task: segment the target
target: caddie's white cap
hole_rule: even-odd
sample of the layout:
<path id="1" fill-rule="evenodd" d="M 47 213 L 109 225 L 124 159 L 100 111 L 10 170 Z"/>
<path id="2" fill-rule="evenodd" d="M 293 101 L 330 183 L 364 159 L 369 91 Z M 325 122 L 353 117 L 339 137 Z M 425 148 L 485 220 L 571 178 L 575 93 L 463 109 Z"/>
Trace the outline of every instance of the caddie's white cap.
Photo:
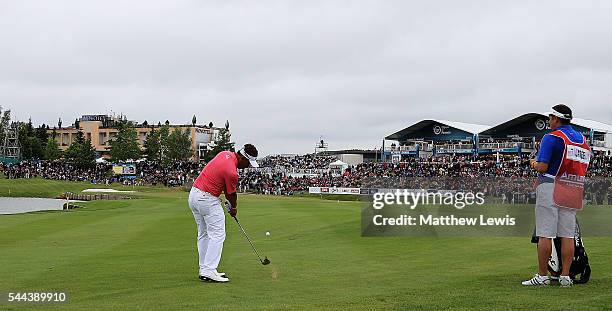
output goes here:
<path id="1" fill-rule="evenodd" d="M 572 118 L 571 109 L 570 111 L 569 109 L 570 113 L 563 113 L 556 110 L 555 111 L 555 107 L 562 105 L 567 107 L 568 109 L 570 108 L 563 104 L 556 105 L 558 106 L 553 107 L 549 113 L 549 116 L 552 115 L 562 119 L 571 120 Z"/>

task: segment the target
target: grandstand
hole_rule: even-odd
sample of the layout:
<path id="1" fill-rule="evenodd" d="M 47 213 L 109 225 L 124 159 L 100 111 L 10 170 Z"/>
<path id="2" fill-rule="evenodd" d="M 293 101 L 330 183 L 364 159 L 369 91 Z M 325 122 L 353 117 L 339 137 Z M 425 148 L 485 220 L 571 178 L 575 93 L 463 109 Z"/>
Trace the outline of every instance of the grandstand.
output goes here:
<path id="1" fill-rule="evenodd" d="M 433 119 L 422 120 L 384 138 L 381 156 L 382 161 L 400 162 L 407 157 L 427 157 L 446 154 L 455 155 L 476 155 L 497 154 L 516 155 L 520 156 L 532 153 L 536 150 L 543 135 L 549 132 L 547 113 L 527 113 L 494 126 Z M 612 150 L 612 125 L 587 119 L 573 118 L 572 125 L 586 136 L 593 150 L 610 154 Z"/>
<path id="2" fill-rule="evenodd" d="M 548 117 L 548 113 L 527 113 L 488 129 L 480 133 L 480 137 L 484 139 L 498 141 L 502 141 L 539 142 L 544 135 L 550 131 L 547 121 Z M 612 150 L 612 125 L 596 121 L 578 118 L 573 118 L 571 123 L 574 128 L 584 134 L 589 141 L 592 148 L 598 151 L 608 151 Z M 481 144 L 482 148 L 487 146 Z"/>
<path id="3" fill-rule="evenodd" d="M 476 124 L 434 119 L 427 119 L 416 123 L 384 138 L 383 143 L 382 161 L 389 159 L 393 162 L 399 162 L 406 157 L 424 157 L 433 156 L 437 154 L 473 154 L 479 133 L 491 127 L 487 125 Z M 386 144 L 385 140 L 395 141 L 390 144 Z"/>

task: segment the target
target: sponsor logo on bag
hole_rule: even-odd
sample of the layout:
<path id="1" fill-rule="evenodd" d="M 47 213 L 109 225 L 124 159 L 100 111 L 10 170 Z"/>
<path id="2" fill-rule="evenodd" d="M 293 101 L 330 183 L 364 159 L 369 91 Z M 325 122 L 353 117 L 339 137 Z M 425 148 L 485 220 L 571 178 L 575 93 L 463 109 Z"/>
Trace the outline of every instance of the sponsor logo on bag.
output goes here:
<path id="1" fill-rule="evenodd" d="M 581 176 L 573 174 L 569 174 L 566 172 L 562 174 L 562 175 L 559 179 L 562 181 L 577 183 L 584 183 L 585 181 L 585 176 Z"/>

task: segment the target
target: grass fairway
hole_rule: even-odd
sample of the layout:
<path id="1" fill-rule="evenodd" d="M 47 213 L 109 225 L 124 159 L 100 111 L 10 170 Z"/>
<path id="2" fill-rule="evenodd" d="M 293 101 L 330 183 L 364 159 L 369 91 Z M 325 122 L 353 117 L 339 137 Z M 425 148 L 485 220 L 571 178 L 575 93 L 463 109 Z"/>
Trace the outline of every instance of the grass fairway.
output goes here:
<path id="1" fill-rule="evenodd" d="M 612 308 L 612 238 L 585 238 L 593 271 L 590 283 L 570 288 L 522 288 L 520 282 L 536 272 L 535 247 L 529 243 L 529 232 L 522 238 L 460 238 L 402 237 L 364 238 L 360 236 L 360 205 L 356 202 L 340 202 L 310 198 L 294 198 L 263 196 L 241 196 L 238 217 L 260 251 L 273 261 L 269 266 L 261 266 L 231 218 L 226 218 L 227 238 L 219 270 L 227 273 L 231 280 L 229 284 L 208 284 L 197 281 L 196 227 L 186 202 L 187 192 L 158 188 L 146 192 L 133 200 L 89 202 L 80 210 L 0 216 L 0 293 L 31 291 L 63 291 L 69 294 L 69 302 L 55 305 L 15 304 L 0 303 L 1 310 L 258 310 L 317 310 L 460 309 L 599 310 Z M 52 182 L 39 180 L 9 181 L 1 179 L 0 194 L 7 196 L 7 187 L 11 187 L 11 196 L 54 196 L 63 191 L 83 189 L 87 184 Z"/>

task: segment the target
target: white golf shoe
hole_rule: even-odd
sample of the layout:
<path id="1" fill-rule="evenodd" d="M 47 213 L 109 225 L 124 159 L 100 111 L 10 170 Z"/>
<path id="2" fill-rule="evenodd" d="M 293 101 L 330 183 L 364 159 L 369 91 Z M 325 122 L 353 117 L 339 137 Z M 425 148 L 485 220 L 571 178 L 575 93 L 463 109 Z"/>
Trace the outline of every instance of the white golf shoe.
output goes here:
<path id="1" fill-rule="evenodd" d="M 223 272 L 219 272 L 215 270 L 215 273 L 219 276 L 227 278 L 226 274 Z"/>
<path id="2" fill-rule="evenodd" d="M 229 278 L 226 277 L 225 274 L 218 273 L 217 271 L 206 271 L 208 272 L 200 273 L 199 278 L 201 281 L 206 282 L 213 282 L 220 283 L 229 282 Z"/>
<path id="3" fill-rule="evenodd" d="M 549 276 L 542 276 L 538 274 L 535 274 L 535 276 L 529 280 L 522 282 L 522 285 L 527 286 L 547 286 L 550 284 L 550 280 Z"/>
<path id="4" fill-rule="evenodd" d="M 559 281 L 561 287 L 571 287 L 573 284 L 573 280 L 568 276 L 560 276 Z"/>

